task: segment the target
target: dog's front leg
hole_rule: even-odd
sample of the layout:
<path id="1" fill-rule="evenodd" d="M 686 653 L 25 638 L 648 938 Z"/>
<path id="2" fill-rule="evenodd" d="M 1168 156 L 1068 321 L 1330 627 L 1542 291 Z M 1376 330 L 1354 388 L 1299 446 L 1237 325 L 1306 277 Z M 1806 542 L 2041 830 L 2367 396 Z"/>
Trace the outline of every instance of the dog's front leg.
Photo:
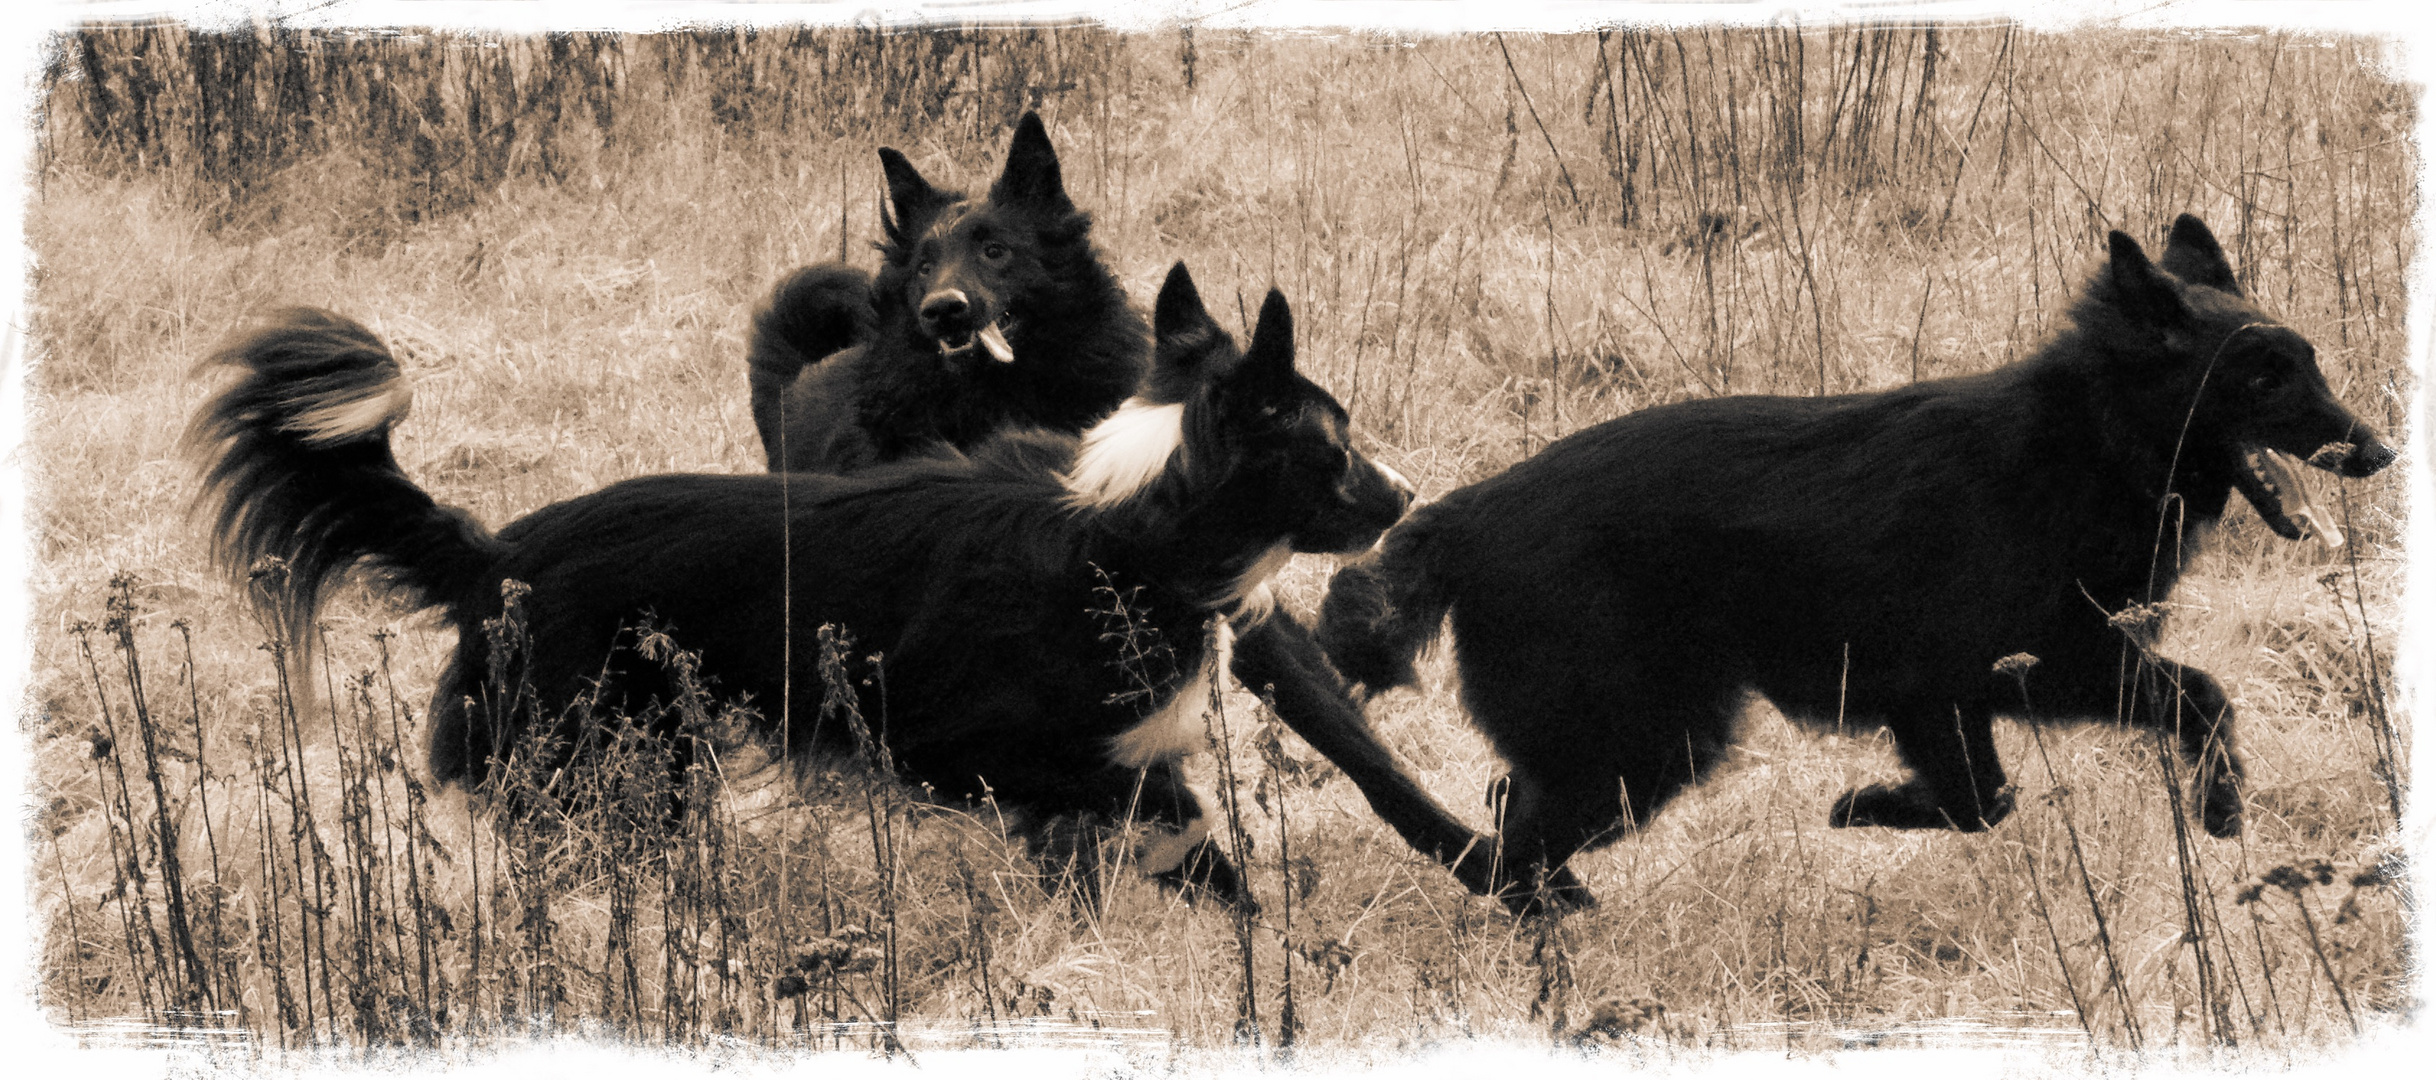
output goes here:
<path id="1" fill-rule="evenodd" d="M 2193 769 L 2193 795 L 2206 832 L 2218 838 L 2232 838 L 2241 834 L 2243 816 L 2241 789 L 2244 767 L 2234 745 L 2234 711 L 2220 685 L 2207 673 L 2174 661 L 2148 655 L 2137 661 L 2133 722 L 2175 736 L 2184 763 Z"/>
<path id="2" fill-rule="evenodd" d="M 2032 703 L 2040 717 L 2065 720 L 2112 719 L 2173 737 L 2183 764 L 2192 770 L 2192 799 L 2208 834 L 2220 838 L 2238 837 L 2243 825 L 2242 785 L 2244 767 L 2235 745 L 2233 708 L 2219 683 L 2204 671 L 2107 639 L 2079 651 L 2057 650 L 2054 659 L 2032 672 Z"/>

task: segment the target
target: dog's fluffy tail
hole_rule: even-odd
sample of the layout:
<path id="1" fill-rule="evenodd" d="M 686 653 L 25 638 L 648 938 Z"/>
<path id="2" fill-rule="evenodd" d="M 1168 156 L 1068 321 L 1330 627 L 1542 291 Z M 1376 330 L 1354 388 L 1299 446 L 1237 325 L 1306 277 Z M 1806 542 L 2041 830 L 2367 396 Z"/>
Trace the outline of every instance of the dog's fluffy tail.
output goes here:
<path id="1" fill-rule="evenodd" d="M 503 550 L 498 540 L 461 510 L 439 505 L 404 475 L 392 454 L 388 432 L 408 411 L 412 395 L 398 363 L 376 336 L 350 319 L 320 309 L 294 308 L 277 312 L 223 344 L 201 366 L 236 368 L 235 381 L 199 409 L 184 435 L 184 445 L 200 462 L 203 483 L 197 506 L 208 516 L 212 551 L 287 645 L 300 695 L 309 699 L 315 626 L 324 598 L 349 569 L 363 563 L 387 589 L 426 607 L 457 602 L 479 588 Z"/>
<path id="2" fill-rule="evenodd" d="M 1376 551 L 1343 567 L 1332 580 L 1322 608 L 1317 635 L 1325 653 L 1339 670 L 1370 693 L 1418 682 L 1413 662 L 1435 638 L 1453 601 L 1451 588 L 1440 571 L 1439 503 L 1423 507 L 1387 533 Z"/>
<path id="3" fill-rule="evenodd" d="M 870 277 L 862 270 L 833 262 L 798 268 L 783 278 L 754 312 L 747 358 L 752 412 L 771 471 L 781 471 L 780 399 L 804 367 L 873 336 L 876 318 L 872 302 Z"/>

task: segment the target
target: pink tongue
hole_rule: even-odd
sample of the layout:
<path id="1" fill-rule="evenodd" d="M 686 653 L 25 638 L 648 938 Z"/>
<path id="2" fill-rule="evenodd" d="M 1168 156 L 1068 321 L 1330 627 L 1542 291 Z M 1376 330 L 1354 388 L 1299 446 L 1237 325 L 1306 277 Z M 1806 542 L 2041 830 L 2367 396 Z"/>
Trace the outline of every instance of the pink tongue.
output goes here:
<path id="1" fill-rule="evenodd" d="M 2281 516 L 2314 536 L 2328 549 L 2340 548 L 2344 542 L 2343 534 L 2330 515 L 2312 501 L 2308 485 L 2289 464 L 2290 459 L 2279 452 L 2262 448 L 2245 455 L 2269 494 L 2266 501 L 2274 502 Z M 2259 496 L 2249 491 L 2245 490 L 2264 517 L 2269 512 Z"/>
<path id="2" fill-rule="evenodd" d="M 2313 502 L 2303 493 L 2300 497 L 2300 504 L 2292 515 L 2307 526 L 2312 533 L 2328 549 L 2339 549 L 2344 545 L 2345 538 L 2330 516 Z"/>
<path id="3" fill-rule="evenodd" d="M 981 345 L 998 361 L 1011 363 L 1015 358 L 1014 352 L 996 324 L 992 323 L 982 328 L 976 335 Z"/>

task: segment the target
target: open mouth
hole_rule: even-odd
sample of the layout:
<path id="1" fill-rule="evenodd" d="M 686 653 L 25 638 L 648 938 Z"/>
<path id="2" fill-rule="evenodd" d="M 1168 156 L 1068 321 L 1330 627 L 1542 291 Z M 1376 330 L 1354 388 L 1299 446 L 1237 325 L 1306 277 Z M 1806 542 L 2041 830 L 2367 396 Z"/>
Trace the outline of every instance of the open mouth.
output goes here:
<path id="1" fill-rule="evenodd" d="M 2339 548 L 2345 540 L 2330 516 L 2311 501 L 2308 489 L 2290 463 L 2295 460 L 2279 451 L 2254 446 L 2244 448 L 2241 468 L 2236 471 L 2236 488 L 2247 498 L 2271 530 L 2287 540 L 2297 540 L 2312 533 L 2328 548 Z"/>
<path id="2" fill-rule="evenodd" d="M 976 331 L 961 329 L 938 339 L 941 357 L 951 360 L 969 359 L 977 348 L 999 362 L 1010 363 L 1016 358 L 1005 334 L 1015 328 L 1017 322 L 1011 314 L 1002 314 L 998 319 Z"/>

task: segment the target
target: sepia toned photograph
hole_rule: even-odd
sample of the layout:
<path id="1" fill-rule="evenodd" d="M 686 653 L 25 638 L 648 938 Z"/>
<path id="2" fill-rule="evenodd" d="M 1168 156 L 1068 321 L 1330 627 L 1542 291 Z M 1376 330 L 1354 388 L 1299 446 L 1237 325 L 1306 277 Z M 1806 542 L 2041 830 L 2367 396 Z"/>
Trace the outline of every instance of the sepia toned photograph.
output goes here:
<path id="1" fill-rule="evenodd" d="M 2289 1071 L 2415 1042 L 2423 1008 L 2416 905 L 2407 540 L 2420 393 L 2409 335 L 2423 164 L 2409 27 L 2214 22 L 2189 12 L 1751 11 L 1667 4 L 1490 13 L 1365 5 L 1154 11 L 743 5 L 571 17 L 518 4 L 64 8 L 23 27 L 22 298 L 9 349 L 24 999 L 17 1008 L 59 1057 L 202 1074 L 457 1070 L 537 1052 L 633 1054 L 687 1068 L 883 1068 L 1105 1075 L 1380 1071 L 1489 1051 L 1514 1068 L 1700 1068 L 1735 1059 L 1858 1066 L 1956 1050 L 2005 1073 Z"/>

